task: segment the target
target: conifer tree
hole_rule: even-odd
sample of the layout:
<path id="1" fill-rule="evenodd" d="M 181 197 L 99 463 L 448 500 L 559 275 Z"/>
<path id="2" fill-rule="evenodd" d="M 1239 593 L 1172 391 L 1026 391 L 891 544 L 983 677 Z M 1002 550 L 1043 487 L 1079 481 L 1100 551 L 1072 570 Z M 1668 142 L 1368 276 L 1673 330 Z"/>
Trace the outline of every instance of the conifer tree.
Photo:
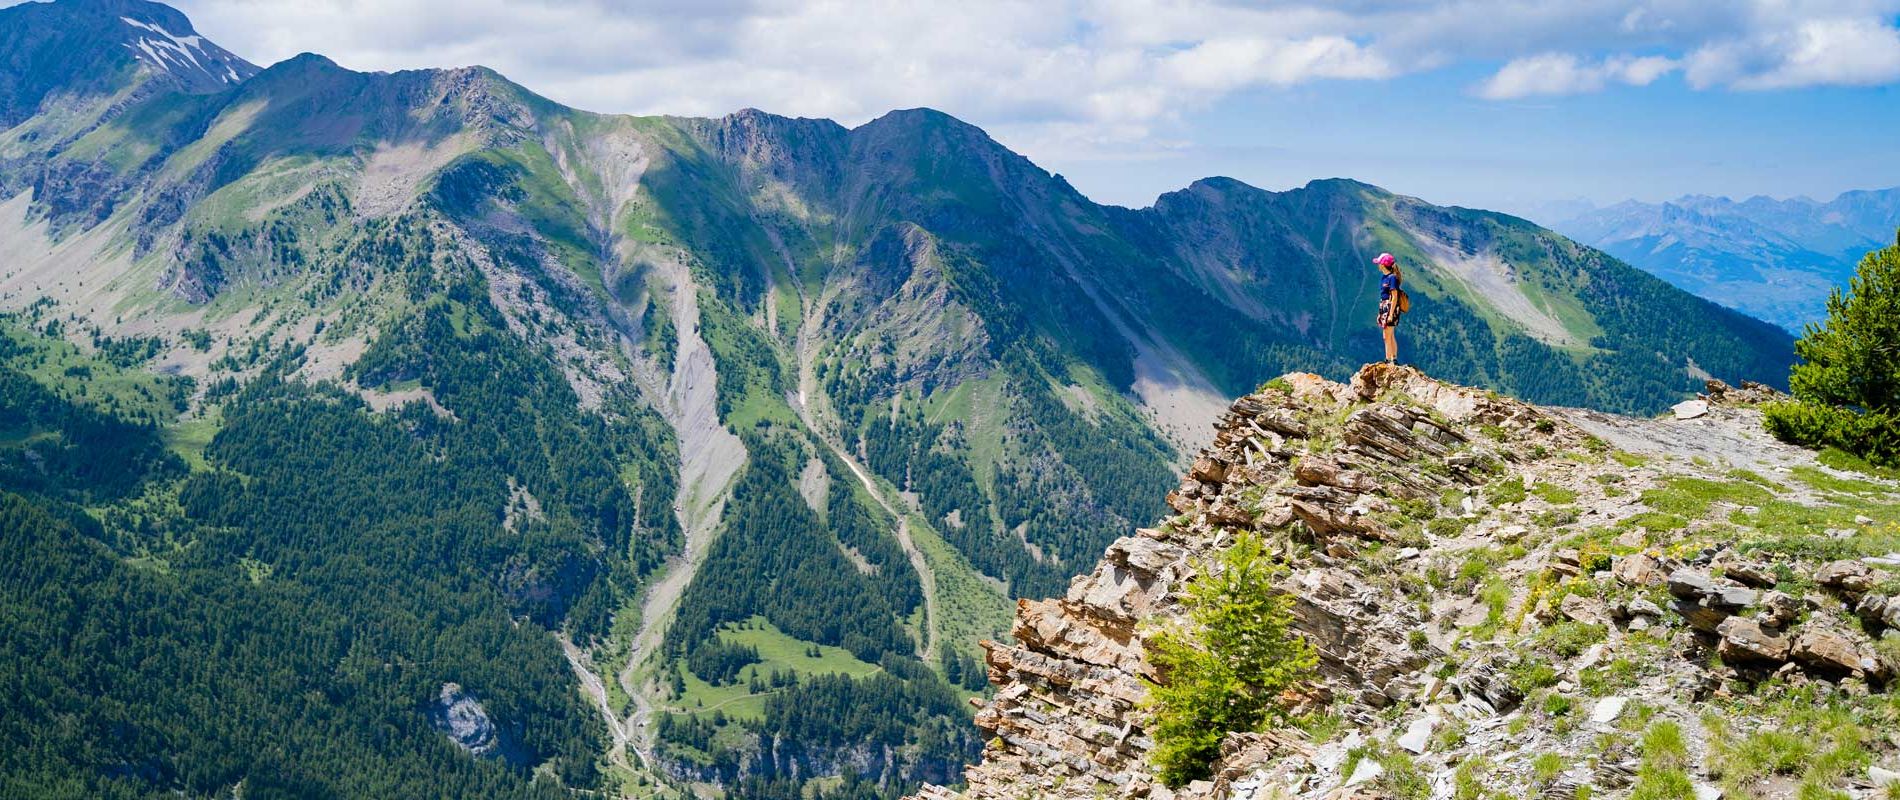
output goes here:
<path id="1" fill-rule="evenodd" d="M 1790 384 L 1795 400 L 1766 408 L 1767 428 L 1780 439 L 1809 446 L 1833 446 L 1886 466 L 1900 465 L 1900 238 L 1894 246 L 1873 251 L 1862 260 L 1846 294 L 1836 289 L 1827 303 L 1828 317 L 1820 324 L 1810 324 L 1795 348 L 1801 361 L 1791 369 Z"/>
<path id="2" fill-rule="evenodd" d="M 1149 639 L 1149 655 L 1163 679 L 1152 691 L 1154 756 L 1161 778 L 1172 787 L 1206 776 L 1226 732 L 1259 730 L 1267 723 L 1287 717 L 1281 695 L 1317 664 L 1311 645 L 1291 630 L 1291 598 L 1274 587 L 1274 580 L 1285 568 L 1274 561 L 1257 535 L 1244 534 L 1189 586 L 1186 601 L 1192 626 L 1164 630 Z"/>

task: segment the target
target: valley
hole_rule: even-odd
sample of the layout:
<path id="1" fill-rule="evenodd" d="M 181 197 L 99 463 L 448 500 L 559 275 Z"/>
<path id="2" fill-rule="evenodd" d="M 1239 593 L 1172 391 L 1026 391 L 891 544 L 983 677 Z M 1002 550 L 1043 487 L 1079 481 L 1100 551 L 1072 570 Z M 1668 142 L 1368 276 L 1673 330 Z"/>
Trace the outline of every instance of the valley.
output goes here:
<path id="1" fill-rule="evenodd" d="M 892 800 L 926 784 L 953 784 L 984 747 L 968 701 L 990 696 L 983 642 L 1006 636 L 1017 601 L 1062 596 L 1120 536 L 1170 515 L 1161 497 L 1234 397 L 1294 368 L 1341 378 L 1376 355 L 1374 253 L 1400 256 L 1417 309 L 1405 324 L 1406 357 L 1437 376 L 1536 402 L 1650 416 L 1695 393 L 1705 377 L 1783 382 L 1794 346 L 1787 332 L 1697 298 L 1593 249 L 1505 214 L 1441 207 L 1352 180 L 1327 180 L 1279 193 L 1209 177 L 1139 210 L 1098 204 L 976 127 L 931 109 L 898 110 L 856 127 L 748 110 L 717 118 L 611 116 L 561 106 L 486 68 L 357 73 L 311 53 L 259 68 L 221 50 L 216 80 L 138 55 L 152 28 L 194 37 L 182 14 L 136 0 L 66 0 L 0 10 L 0 68 L 31 73 L 0 88 L 0 399 L 0 508 L 9 518 L 7 547 L 32 557 L 7 579 L 4 669 L 36 698 L 0 721 L 0 794 L 192 795 L 727 796 L 778 800 Z M 495 733 L 479 752 L 443 728 L 435 699 L 462 693 Z M 103 61 L 66 64 L 43 33 L 57 27 Z M 282 763 L 287 742 L 312 754 L 306 766 Z"/>

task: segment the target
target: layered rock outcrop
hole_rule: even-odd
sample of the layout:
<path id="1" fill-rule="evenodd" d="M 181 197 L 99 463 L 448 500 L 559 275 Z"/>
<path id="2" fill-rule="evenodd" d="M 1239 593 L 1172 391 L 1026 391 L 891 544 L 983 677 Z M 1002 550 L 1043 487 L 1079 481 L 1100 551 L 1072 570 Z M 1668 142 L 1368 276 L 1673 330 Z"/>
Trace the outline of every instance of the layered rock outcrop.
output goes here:
<path id="1" fill-rule="evenodd" d="M 1639 771 L 1641 726 L 1671 719 L 1687 727 L 1692 753 L 1706 761 L 1693 778 L 1714 792 L 1729 729 L 1706 713 L 1720 697 L 1731 709 L 1794 686 L 1824 696 L 1856 697 L 1883 690 L 1896 665 L 1879 635 L 1900 620 L 1900 576 L 1880 572 L 1882 557 L 1810 558 L 1809 553 L 1856 551 L 1842 531 L 1781 522 L 1788 508 L 1839 505 L 1834 472 L 1798 462 L 1802 455 L 1758 450 L 1751 457 L 1795 458 L 1772 478 L 1698 454 L 1628 453 L 1611 446 L 1650 426 L 1702 426 L 1661 431 L 1653 438 L 1677 443 L 1732 434 L 1737 395 L 1713 390 L 1706 400 L 1720 411 L 1685 420 L 1622 420 L 1538 407 L 1430 379 L 1412 368 L 1373 365 L 1345 384 L 1290 374 L 1235 402 L 1168 501 L 1176 516 L 1114 543 L 1093 573 L 1076 578 L 1063 598 L 1020 602 L 1011 643 L 987 643 L 990 678 L 999 690 L 975 718 L 991 741 L 960 792 L 928 786 L 922 796 L 935 798 L 1450 797 L 1457 783 L 1514 796 L 1627 793 Z M 1211 558 L 1245 531 L 1261 535 L 1288 568 L 1276 587 L 1292 596 L 1295 628 L 1320 656 L 1316 673 L 1293 701 L 1305 727 L 1229 734 L 1208 780 L 1171 788 L 1158 782 L 1149 763 L 1147 688 L 1161 677 L 1148 661 L 1144 637 L 1182 620 L 1181 592 Z M 1865 761 L 1892 761 L 1891 746 L 1871 747 Z M 1868 779 L 1833 775 L 1850 790 Z M 1726 441 L 1713 452 L 1745 451 Z M 1859 486 L 1893 488 L 1863 477 Z"/>

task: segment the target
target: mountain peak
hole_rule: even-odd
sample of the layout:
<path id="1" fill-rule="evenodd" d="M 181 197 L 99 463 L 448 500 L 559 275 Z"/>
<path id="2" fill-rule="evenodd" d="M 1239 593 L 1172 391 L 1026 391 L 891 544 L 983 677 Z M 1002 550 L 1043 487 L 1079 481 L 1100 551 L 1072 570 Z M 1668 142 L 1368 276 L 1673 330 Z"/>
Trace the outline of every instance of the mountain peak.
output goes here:
<path id="1" fill-rule="evenodd" d="M 249 78 L 259 68 L 198 34 L 187 17 L 171 7 L 142 0 L 61 0 L 50 3 L 27 3 L 0 10 L 0 63 L 27 66 L 0 77 L 0 127 L 11 127 L 35 113 L 44 101 L 56 96 L 95 96 L 115 93 L 133 82 L 152 81 L 157 86 L 192 93 L 214 93 Z"/>

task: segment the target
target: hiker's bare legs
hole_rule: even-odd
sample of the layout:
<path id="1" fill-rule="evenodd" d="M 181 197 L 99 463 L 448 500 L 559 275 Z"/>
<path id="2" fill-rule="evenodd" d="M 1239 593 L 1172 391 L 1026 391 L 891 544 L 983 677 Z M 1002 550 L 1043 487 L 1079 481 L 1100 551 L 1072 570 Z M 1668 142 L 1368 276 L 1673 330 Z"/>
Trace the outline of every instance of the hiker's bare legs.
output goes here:
<path id="1" fill-rule="evenodd" d="M 1395 335 L 1395 327 L 1386 326 L 1382 328 L 1384 339 L 1386 361 L 1395 362 L 1398 350 Z"/>

